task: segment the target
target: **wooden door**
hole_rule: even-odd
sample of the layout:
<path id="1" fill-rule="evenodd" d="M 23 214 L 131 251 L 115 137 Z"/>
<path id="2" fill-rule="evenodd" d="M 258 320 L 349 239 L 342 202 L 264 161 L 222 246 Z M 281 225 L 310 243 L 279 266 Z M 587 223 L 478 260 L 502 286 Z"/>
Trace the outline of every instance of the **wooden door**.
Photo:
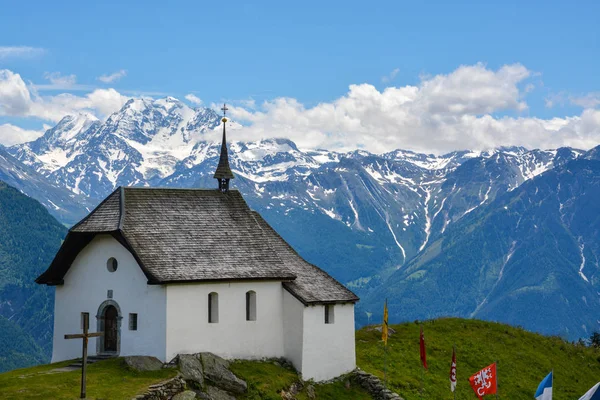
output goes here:
<path id="1" fill-rule="evenodd" d="M 105 309 L 104 322 L 104 352 L 117 352 L 118 331 L 117 320 L 118 315 L 117 310 L 114 306 L 110 305 Z"/>

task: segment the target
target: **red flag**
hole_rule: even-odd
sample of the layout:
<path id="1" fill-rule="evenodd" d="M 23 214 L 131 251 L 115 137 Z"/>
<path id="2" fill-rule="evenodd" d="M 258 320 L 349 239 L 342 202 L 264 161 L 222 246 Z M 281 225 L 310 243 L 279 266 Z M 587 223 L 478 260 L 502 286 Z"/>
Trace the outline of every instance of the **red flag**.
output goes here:
<path id="1" fill-rule="evenodd" d="M 481 370 L 469 378 L 470 384 L 480 400 L 486 395 L 493 394 L 497 394 L 497 384 L 496 363 L 495 363 Z"/>
<path id="2" fill-rule="evenodd" d="M 423 327 L 421 325 L 420 332 L 420 357 L 424 368 L 426 369 L 428 368 L 426 358 L 426 352 L 424 335 L 423 331 Z"/>
<path id="3" fill-rule="evenodd" d="M 452 360 L 450 372 L 450 381 L 451 391 L 454 392 L 456 388 L 457 381 L 456 376 L 456 357 L 455 350 L 453 347 Z"/>

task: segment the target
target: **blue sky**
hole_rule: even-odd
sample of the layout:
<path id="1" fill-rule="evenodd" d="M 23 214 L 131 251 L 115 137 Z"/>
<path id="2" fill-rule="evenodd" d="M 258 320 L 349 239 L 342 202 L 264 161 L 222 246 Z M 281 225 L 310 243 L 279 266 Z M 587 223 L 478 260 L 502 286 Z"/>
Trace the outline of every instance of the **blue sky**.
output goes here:
<path id="1" fill-rule="evenodd" d="M 550 118 L 580 115 L 582 108 L 571 100 L 588 96 L 592 101 L 600 90 L 600 2 L 507 1 L 463 2 L 456 1 L 386 2 L 263 1 L 259 4 L 244 2 L 161 1 L 91 2 L 72 1 L 4 4 L 0 16 L 0 48 L 25 46 L 40 50 L 27 56 L 0 57 L 0 68 L 19 74 L 26 84 L 36 86 L 41 97 L 70 92 L 80 96 L 97 88 L 112 88 L 124 95 L 170 95 L 180 98 L 193 93 L 207 105 L 225 100 L 232 102 L 253 99 L 259 103 L 280 98 L 293 98 L 307 108 L 338 99 L 348 94 L 349 85 L 367 83 L 382 91 L 389 86 L 419 85 L 424 78 L 450 74 L 462 65 L 471 66 L 480 63 L 488 70 L 497 71 L 505 65 L 521 64 L 529 71 L 528 77 L 518 82 L 521 97 L 526 96 L 527 109 L 499 108 L 488 112 L 496 118 L 504 116 Z M 44 119 L 3 112 L 0 122 L 38 130 Z M 69 85 L 50 85 L 49 77 L 71 77 Z M 124 71 L 122 78 L 106 83 L 97 78 Z"/>

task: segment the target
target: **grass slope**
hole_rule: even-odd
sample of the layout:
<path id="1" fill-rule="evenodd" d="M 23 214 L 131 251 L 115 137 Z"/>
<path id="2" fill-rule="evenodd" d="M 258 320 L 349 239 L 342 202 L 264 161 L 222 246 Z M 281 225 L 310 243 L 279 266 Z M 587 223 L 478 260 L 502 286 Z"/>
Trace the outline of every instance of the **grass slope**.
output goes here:
<path id="1" fill-rule="evenodd" d="M 452 399 L 449 383 L 449 373 L 453 343 L 457 349 L 457 399 L 472 399 L 476 398 L 467 380 L 469 376 L 497 360 L 500 399 L 532 399 L 539 382 L 554 368 L 555 378 L 553 395 L 555 400 L 571 400 L 579 398 L 591 387 L 600 380 L 600 351 L 571 344 L 557 337 L 546 337 L 502 324 L 473 320 L 450 318 L 423 322 L 429 369 L 424 375 L 424 399 Z M 422 372 L 419 355 L 419 326 L 414 322 L 391 326 L 397 332 L 388 339 L 388 385 L 407 400 L 420 399 L 421 376 Z M 357 364 L 366 371 L 383 378 L 384 354 L 380 332 L 368 327 L 357 331 Z"/>
<path id="2" fill-rule="evenodd" d="M 71 361 L 58 363 L 16 370 L 0 374 L 0 398 L 15 399 L 54 399 L 58 400 L 75 399 L 79 397 L 81 371 L 57 372 L 52 370 L 69 365 Z M 174 369 L 165 369 L 154 372 L 136 372 L 127 367 L 122 359 L 113 359 L 95 363 L 88 367 L 87 393 L 88 399 L 130 399 L 146 391 L 149 385 L 171 378 L 178 372 Z M 239 377 L 247 382 L 249 389 L 247 394 L 237 397 L 241 400 L 281 400 L 281 390 L 287 390 L 295 383 L 299 381 L 298 375 L 294 370 L 288 369 L 269 361 L 237 361 L 231 364 L 231 370 Z M 316 397 L 320 400 L 344 399 L 349 400 L 371 400 L 370 396 L 359 387 L 351 384 L 346 379 L 331 383 L 323 384 L 314 384 Z M 309 400 L 305 386 L 301 393 L 297 396 L 297 400 Z"/>
<path id="3" fill-rule="evenodd" d="M 280 394 L 282 390 L 288 390 L 294 383 L 299 381 L 297 373 L 293 370 L 284 368 L 271 362 L 241 361 L 237 361 L 231 365 L 231 370 L 239 377 L 248 383 L 248 392 L 245 396 L 239 397 L 239 399 L 250 400 L 279 400 L 282 398 Z M 337 399 L 356 400 L 371 400 L 370 395 L 359 387 L 351 383 L 345 379 L 341 379 L 332 383 L 322 384 L 314 384 L 316 398 L 320 400 L 333 400 Z M 297 400 L 308 400 L 307 389 L 306 383 L 303 389 L 297 396 Z"/>
<path id="4" fill-rule="evenodd" d="M 575 400 L 600 380 L 600 350 L 570 344 L 557 337 L 547 337 L 502 324 L 473 320 L 450 318 L 423 322 L 429 369 L 424 375 L 425 388 L 421 398 L 420 392 L 422 371 L 419 356 L 419 325 L 412 323 L 391 326 L 397 332 L 389 338 L 388 367 L 388 383 L 391 389 L 400 394 L 405 400 L 428 399 L 452 399 L 448 378 L 453 343 L 457 349 L 457 399 L 476 399 L 467 381 L 469 376 L 497 360 L 499 380 L 499 399 L 531 399 L 540 381 L 553 369 L 555 374 L 554 400 Z M 73 399 L 78 397 L 80 372 L 50 373 L 51 370 L 70 363 L 66 362 L 12 371 L 0 375 L 0 397 L 26 399 L 38 398 Z M 156 372 L 140 373 L 129 370 L 120 358 L 97 363 L 89 367 L 88 390 L 89 398 L 104 399 L 129 399 L 145 391 L 149 385 L 167 379 L 177 372 L 171 369 Z M 249 391 L 240 400 L 281 400 L 280 392 L 299 380 L 296 372 L 272 362 L 236 361 L 230 366 L 233 372 L 248 383 Z M 357 363 L 360 368 L 383 378 L 384 355 L 380 332 L 369 326 L 357 331 Z M 332 383 L 314 385 L 317 400 L 368 400 L 370 396 L 345 378 Z M 297 398 L 301 400 L 308 400 L 306 385 Z"/>
<path id="5" fill-rule="evenodd" d="M 0 375 L 0 397 L 8 399 L 49 399 L 62 400 L 79 398 L 81 371 L 59 372 L 52 372 L 52 370 L 69 365 L 71 361 L 45 365 L 11 371 Z M 113 359 L 92 364 L 88 367 L 87 394 L 89 399 L 130 399 L 146 391 L 149 385 L 168 379 L 176 375 L 177 371 L 172 369 L 166 369 L 150 372 L 137 372 L 128 368 L 122 359 Z"/>

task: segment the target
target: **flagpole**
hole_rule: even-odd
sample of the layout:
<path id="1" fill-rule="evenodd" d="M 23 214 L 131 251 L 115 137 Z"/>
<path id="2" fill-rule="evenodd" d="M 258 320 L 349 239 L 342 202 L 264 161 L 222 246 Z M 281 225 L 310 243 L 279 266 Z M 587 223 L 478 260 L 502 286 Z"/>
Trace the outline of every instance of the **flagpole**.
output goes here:
<path id="1" fill-rule="evenodd" d="M 425 368 L 422 358 L 421 361 L 421 366 L 422 364 L 421 373 L 421 384 L 420 399 L 423 399 L 424 383 L 424 374 Z M 421 341 L 421 337 L 424 337 L 422 323 L 420 326 L 420 343 Z"/>
<path id="2" fill-rule="evenodd" d="M 498 400 L 499 396 L 498 395 L 499 388 L 498 390 L 499 385 L 498 372 L 498 360 L 495 361 L 496 365 L 496 399 Z"/>
<path id="3" fill-rule="evenodd" d="M 387 349 L 387 345 L 388 344 L 384 343 L 384 388 L 388 389 L 387 388 L 387 353 L 388 353 Z"/>
<path id="4" fill-rule="evenodd" d="M 421 381 L 421 388 L 420 395 L 420 399 L 423 399 L 424 383 L 424 372 L 425 368 L 423 364 L 421 362 L 422 366 Z"/>
<path id="5" fill-rule="evenodd" d="M 388 355 L 387 346 L 387 341 L 389 336 L 388 329 L 389 329 L 388 322 L 387 298 L 386 297 L 384 308 L 384 315 L 382 329 L 382 339 L 384 336 L 383 346 L 384 344 L 384 388 L 388 389 L 387 388 L 387 359 Z"/>

